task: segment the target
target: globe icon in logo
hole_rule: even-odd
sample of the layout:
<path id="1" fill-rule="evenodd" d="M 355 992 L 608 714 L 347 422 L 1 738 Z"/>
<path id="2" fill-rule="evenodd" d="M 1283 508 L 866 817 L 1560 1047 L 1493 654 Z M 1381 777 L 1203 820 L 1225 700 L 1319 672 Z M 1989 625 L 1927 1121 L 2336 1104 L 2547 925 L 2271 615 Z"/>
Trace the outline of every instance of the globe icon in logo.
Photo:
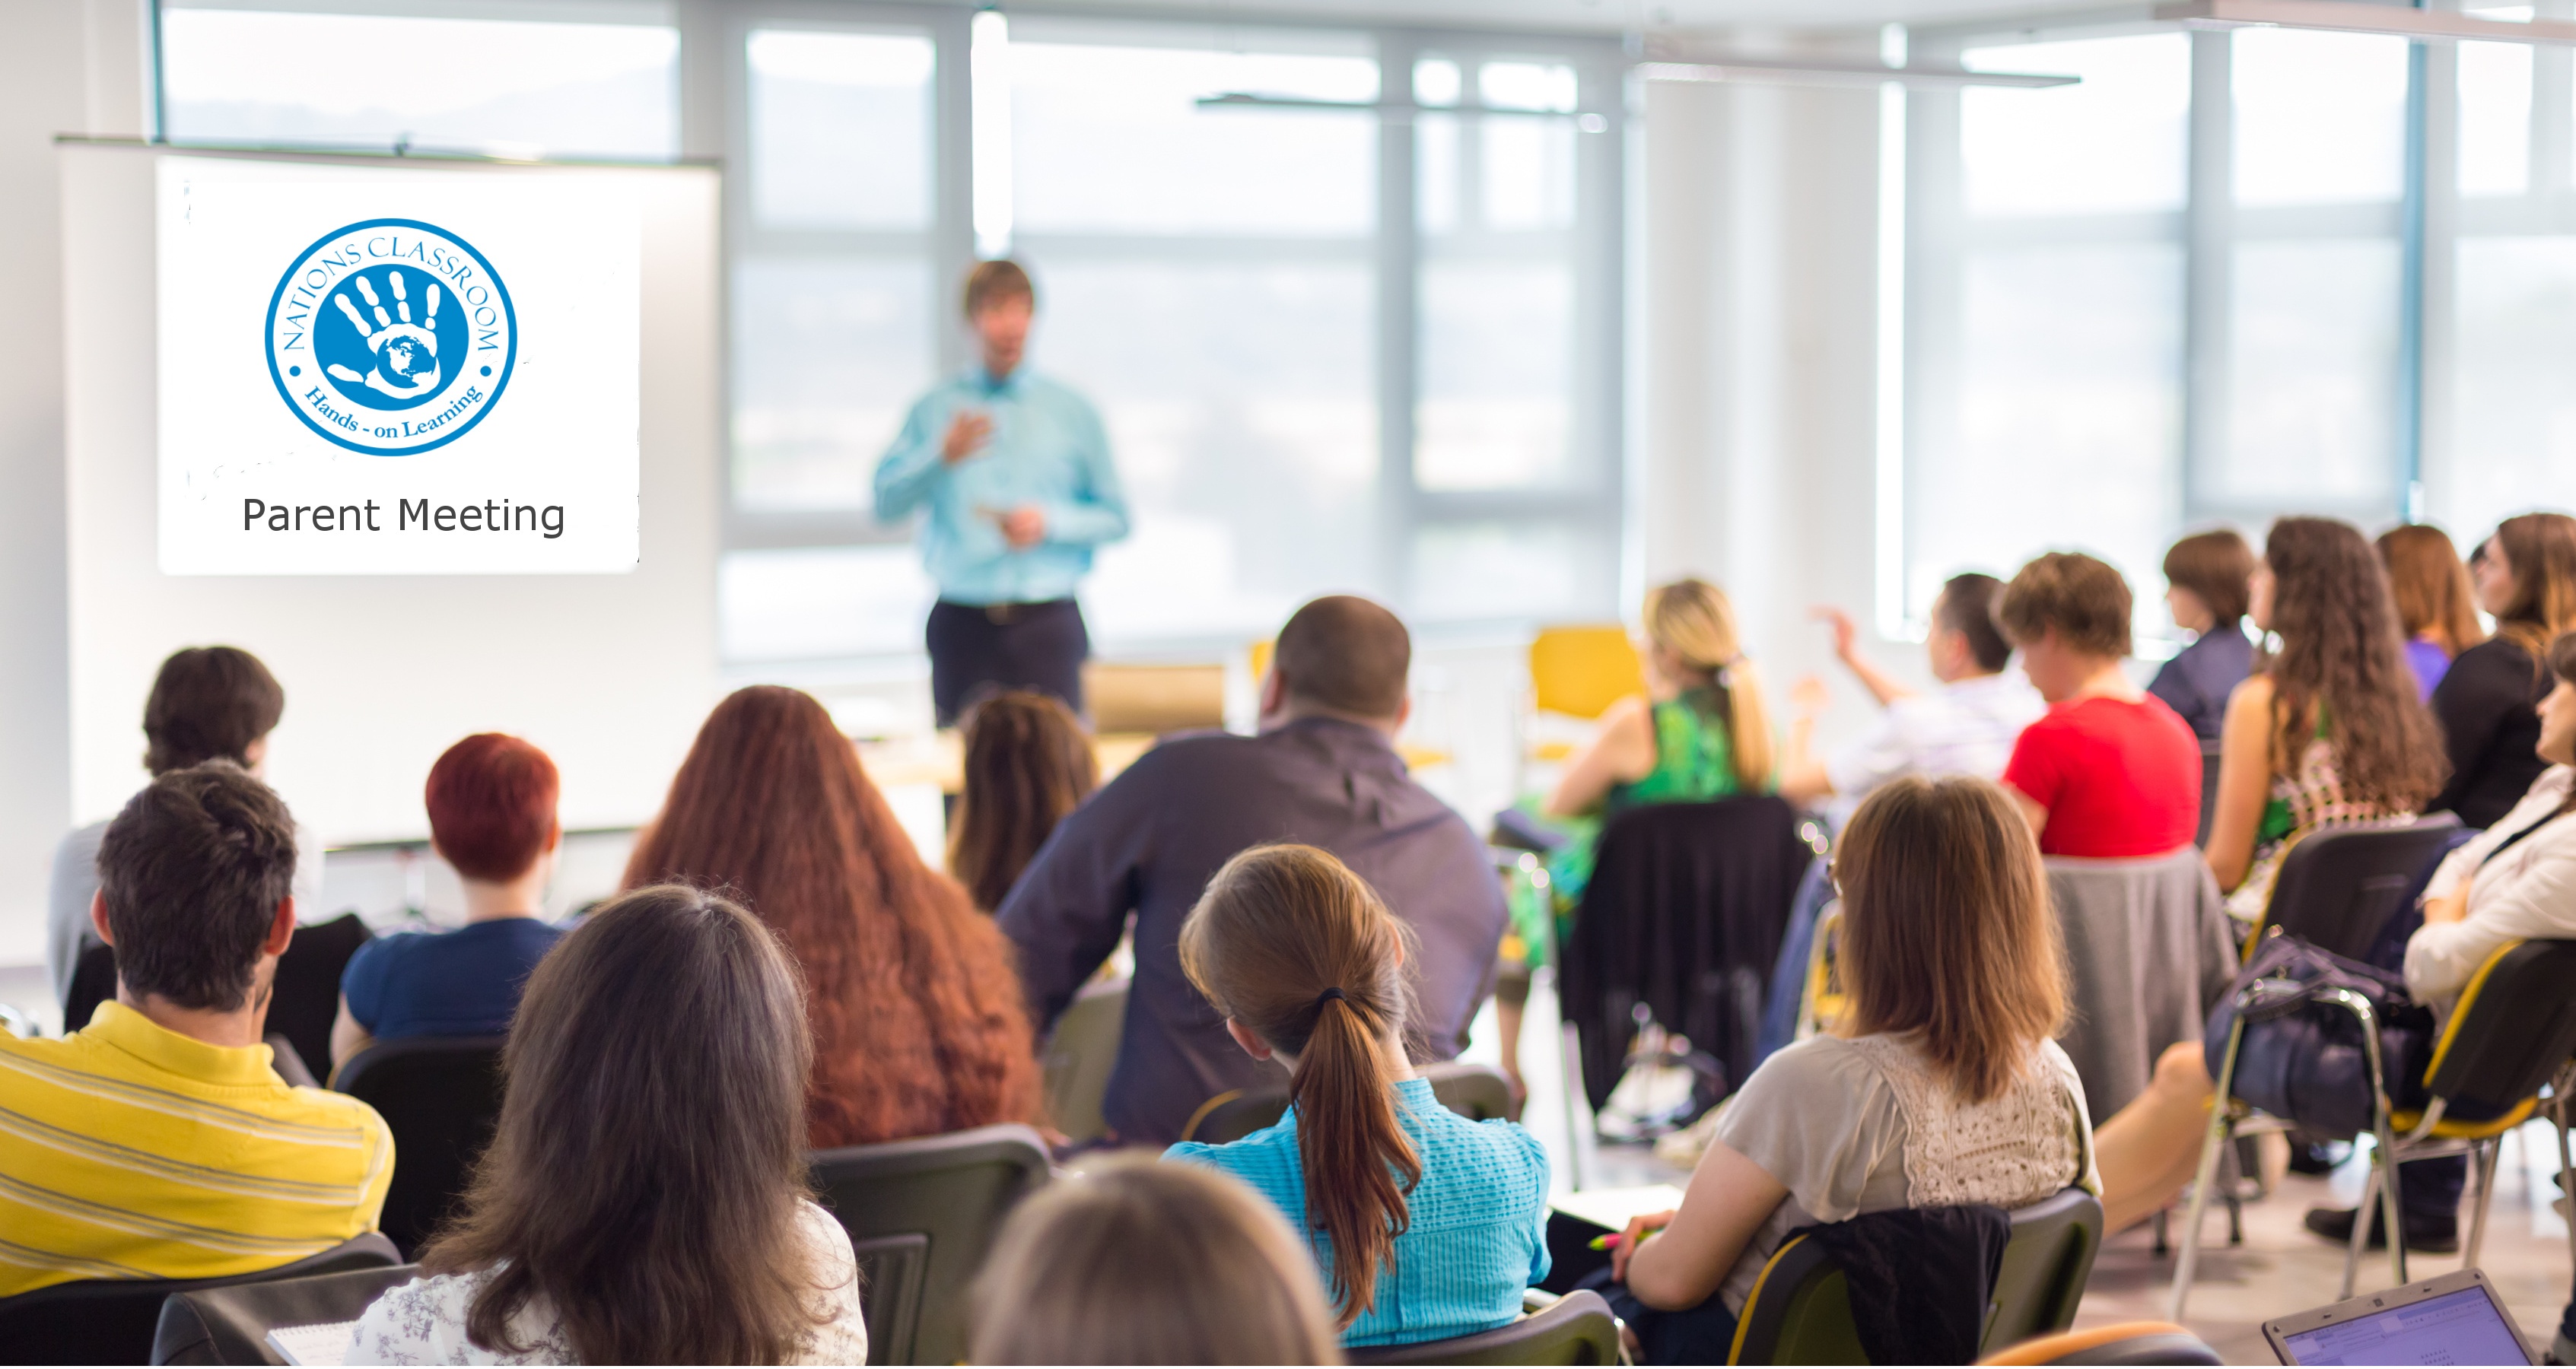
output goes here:
<path id="1" fill-rule="evenodd" d="M 487 258 L 454 234 L 418 220 L 382 219 L 348 225 L 318 239 L 288 268 L 272 297 L 266 325 L 271 374 L 283 399 L 309 429 L 344 448 L 376 455 L 405 455 L 446 445 L 474 427 L 497 401 L 515 365 L 517 319 L 506 288 Z"/>

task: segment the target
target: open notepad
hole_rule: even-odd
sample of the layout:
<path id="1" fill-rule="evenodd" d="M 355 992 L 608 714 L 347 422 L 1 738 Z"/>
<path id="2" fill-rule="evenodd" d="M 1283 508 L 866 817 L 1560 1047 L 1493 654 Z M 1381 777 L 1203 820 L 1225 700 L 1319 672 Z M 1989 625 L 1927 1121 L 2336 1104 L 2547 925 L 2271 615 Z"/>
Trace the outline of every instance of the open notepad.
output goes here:
<path id="1" fill-rule="evenodd" d="M 1623 1230 L 1634 1217 L 1651 1213 L 1678 1209 L 1684 1192 L 1672 1184 L 1658 1184 L 1630 1188 L 1590 1189 L 1555 1195 L 1549 1201 L 1556 1210 L 1615 1232 Z"/>
<path id="2" fill-rule="evenodd" d="M 266 1335 L 267 1342 L 284 1357 L 289 1364 L 338 1366 L 345 1362 L 345 1355 L 356 1321 L 337 1322 L 273 1328 Z"/>

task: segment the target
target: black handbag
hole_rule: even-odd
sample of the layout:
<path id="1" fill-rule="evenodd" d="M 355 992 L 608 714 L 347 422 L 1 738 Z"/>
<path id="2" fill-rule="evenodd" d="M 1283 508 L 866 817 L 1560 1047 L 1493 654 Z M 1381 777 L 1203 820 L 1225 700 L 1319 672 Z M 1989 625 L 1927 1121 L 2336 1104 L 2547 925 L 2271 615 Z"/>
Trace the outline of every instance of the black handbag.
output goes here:
<path id="1" fill-rule="evenodd" d="M 2263 1111 L 2317 1133 L 2348 1138 L 2373 1128 L 2374 1121 L 2367 1055 L 2360 1021 L 2348 1007 L 2324 996 L 2334 989 L 2348 990 L 2370 1003 L 2378 1030 L 2383 1080 L 2392 1110 L 2424 1105 L 2423 1076 L 2435 1042 L 2433 1014 L 2409 996 L 2400 976 L 2331 953 L 2293 936 L 2277 935 L 2266 941 L 2208 1018 L 2205 1034 L 2206 1062 L 2215 1081 L 2232 1031 L 2240 1015 L 2245 1022 L 2230 1093 Z"/>

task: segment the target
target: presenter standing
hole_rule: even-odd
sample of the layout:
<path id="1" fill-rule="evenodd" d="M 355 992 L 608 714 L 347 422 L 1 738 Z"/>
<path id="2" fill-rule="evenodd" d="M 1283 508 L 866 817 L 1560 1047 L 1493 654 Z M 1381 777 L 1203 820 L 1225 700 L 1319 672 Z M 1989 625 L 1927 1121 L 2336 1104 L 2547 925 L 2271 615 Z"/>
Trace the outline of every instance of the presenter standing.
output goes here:
<path id="1" fill-rule="evenodd" d="M 980 347 L 979 363 L 920 398 L 874 474 L 875 516 L 890 523 L 928 506 L 920 537 L 924 562 L 940 593 L 925 629 L 937 722 L 947 728 L 985 687 L 1036 689 L 1083 709 L 1080 667 L 1089 654 L 1087 630 L 1073 594 L 1098 545 L 1124 537 L 1130 521 L 1102 426 L 1093 406 L 1066 386 L 1029 373 L 1022 363 L 1034 309 L 1034 289 L 1024 269 L 1007 259 L 980 262 L 966 279 L 963 308 Z"/>

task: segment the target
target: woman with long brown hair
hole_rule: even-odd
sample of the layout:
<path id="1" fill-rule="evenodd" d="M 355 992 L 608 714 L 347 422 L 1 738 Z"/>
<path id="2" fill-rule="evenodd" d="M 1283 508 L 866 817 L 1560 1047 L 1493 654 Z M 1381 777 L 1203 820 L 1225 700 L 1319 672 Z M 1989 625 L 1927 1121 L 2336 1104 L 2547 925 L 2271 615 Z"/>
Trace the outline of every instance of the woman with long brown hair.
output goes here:
<path id="1" fill-rule="evenodd" d="M 1278 1059 L 1289 1071 L 1291 1107 L 1278 1124 L 1226 1145 L 1181 1143 L 1166 1156 L 1226 1171 L 1264 1193 L 1312 1240 L 1347 1345 L 1411 1344 L 1508 1326 L 1519 1315 L 1522 1291 L 1549 1272 L 1544 1223 L 1550 1172 L 1543 1148 L 1514 1122 L 1470 1122 L 1446 1110 L 1410 1065 L 1404 1042 L 1411 997 L 1405 977 L 1407 931 L 1366 883 L 1328 852 L 1310 846 L 1276 845 L 1244 851 L 1219 870 L 1181 930 L 1179 949 L 1185 974 L 1225 1016 L 1233 1040 L 1256 1059 Z"/>
<path id="2" fill-rule="evenodd" d="M 2545 663 L 2549 642 L 2576 627 L 2576 520 L 2562 514 L 2534 513 L 2506 519 L 2472 557 L 2469 567 L 2479 604 L 2495 619 L 2494 636 L 2458 656 L 2429 702 L 2444 731 L 2451 764 L 2450 781 L 2428 802 L 2427 811 L 2452 810 L 2467 827 L 2489 828 L 2518 802 L 2543 767 L 2535 752 L 2540 727 L 2536 706 L 2551 688 Z"/>
<path id="3" fill-rule="evenodd" d="M 773 934 L 732 902 L 685 886 L 657 886 L 621 894 L 562 940 L 533 971 L 503 1053 L 506 1093 L 497 1129 L 452 1225 L 420 1255 L 421 1276 L 386 1293 L 356 1323 L 348 1364 L 863 1364 L 868 1346 L 852 1248 L 841 1226 L 808 1198 L 802 1113 L 809 1044 L 794 970 Z"/>
<path id="4" fill-rule="evenodd" d="M 1678 1209 L 1635 1219 L 1614 1250 L 1612 1303 L 1638 1332 L 1648 1363 L 1725 1363 L 1739 1312 L 1769 1259 L 1795 1228 L 1885 1210 L 1967 1204 L 2021 1207 L 2091 1179 L 2090 1132 L 2080 1079 L 2055 1037 L 2067 1007 L 2060 938 L 2035 838 L 2011 797 L 1986 779 L 1903 777 L 1873 792 L 1848 823 L 1834 868 L 1843 899 L 1839 962 L 1851 1006 L 1834 1032 L 1788 1046 L 1765 1060 L 1730 1102 Z"/>
<path id="5" fill-rule="evenodd" d="M 2406 655 L 2418 681 L 2421 696 L 2428 700 L 2456 657 L 2488 636 L 2478 619 L 2474 588 L 2466 567 L 2449 537 L 2438 527 L 2409 523 L 2384 532 L 2374 543 L 2387 572 L 2402 631 L 2407 635 Z"/>
<path id="6" fill-rule="evenodd" d="M 2250 920 L 2264 911 L 2282 855 L 2297 836 L 2322 827 L 2410 816 L 2440 787 L 2446 768 L 2440 735 L 2418 696 L 2389 586 L 2372 546 L 2357 530 L 2334 519 L 2291 517 L 2275 521 L 2251 581 L 2254 625 L 2277 636 L 2280 644 L 2231 695 L 2222 740 L 2216 807 L 2205 848 L 2208 863 L 2234 914 Z"/>
<path id="7" fill-rule="evenodd" d="M 1031 691 L 1006 691 L 972 706 L 961 724 L 963 781 L 950 825 L 947 864 L 949 873 L 966 888 L 979 911 L 994 913 L 1057 823 L 1085 800 L 1098 785 L 1098 769 L 1089 734 L 1072 710 L 1052 697 Z"/>
<path id="8" fill-rule="evenodd" d="M 676 882 L 731 891 L 778 934 L 804 973 L 816 1057 L 809 1098 L 810 1143 L 817 1149 L 886 1141 L 1038 1116 L 1038 1073 L 1022 993 L 1003 938 L 954 881 L 929 868 L 821 704 L 799 690 L 756 685 L 733 693 L 711 712 L 673 783 L 663 810 L 640 840 L 625 871 L 626 886 Z"/>

